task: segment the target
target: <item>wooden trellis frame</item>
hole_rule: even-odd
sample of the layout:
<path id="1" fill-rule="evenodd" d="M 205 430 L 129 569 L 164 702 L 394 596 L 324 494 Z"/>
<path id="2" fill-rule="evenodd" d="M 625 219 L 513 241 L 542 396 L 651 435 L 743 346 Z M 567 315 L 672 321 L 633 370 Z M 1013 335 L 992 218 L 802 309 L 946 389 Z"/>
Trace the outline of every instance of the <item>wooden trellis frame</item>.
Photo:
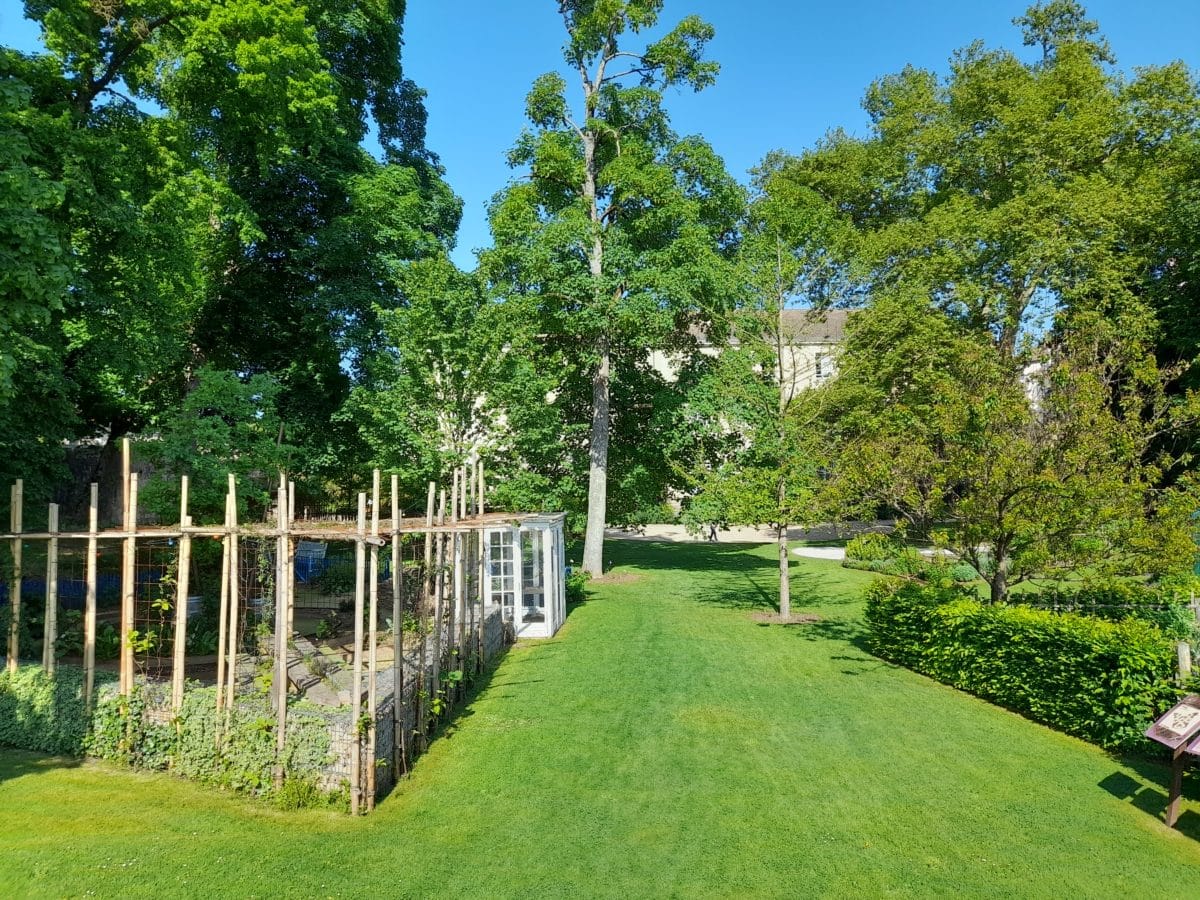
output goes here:
<path id="1" fill-rule="evenodd" d="M 141 525 L 138 521 L 139 476 L 132 468 L 129 440 L 122 445 L 122 511 L 120 527 L 99 529 L 99 485 L 90 484 L 87 531 L 61 531 L 58 506 L 50 504 L 46 532 L 23 530 L 23 482 L 12 485 L 10 530 L 0 538 L 11 542 L 13 563 L 10 586 L 11 613 L 6 665 L 13 672 L 18 663 L 23 551 L 29 541 L 46 544 L 46 623 L 41 662 L 48 674 L 55 671 L 60 550 L 64 542 L 83 544 L 85 551 L 83 638 L 84 701 L 89 712 L 96 700 L 96 665 L 98 560 L 101 546 L 121 546 L 119 691 L 127 697 L 135 686 L 135 660 L 131 641 L 137 596 L 136 555 L 139 541 L 176 540 L 177 568 L 169 701 L 176 712 L 184 703 L 188 604 L 193 543 L 197 537 L 222 540 L 215 705 L 226 734 L 236 705 L 239 620 L 239 551 L 243 540 L 275 540 L 274 676 L 272 690 L 276 716 L 276 786 L 286 778 L 283 759 L 287 736 L 288 658 L 295 612 L 295 547 L 298 540 L 353 542 L 355 546 L 355 628 L 351 706 L 354 747 L 351 758 L 351 812 L 373 809 L 376 793 L 375 767 L 378 708 L 378 585 L 380 548 L 390 545 L 392 569 L 394 772 L 406 771 L 411 745 L 404 725 L 403 602 L 401 539 L 411 534 L 424 536 L 425 601 L 417 612 L 422 635 L 432 632 L 431 684 L 426 684 L 426 642 L 420 641 L 416 691 L 418 746 L 424 749 L 443 670 L 461 673 L 446 685 L 447 702 L 458 694 L 469 662 L 481 659 L 485 569 L 485 529 L 512 526 L 524 517 L 485 511 L 485 473 L 482 461 L 454 471 L 450 490 L 429 483 L 425 516 L 405 519 L 400 512 L 397 475 L 391 476 L 390 517 L 382 518 L 380 471 L 373 471 L 368 517 L 366 492 L 359 493 L 357 521 L 295 520 L 295 485 L 280 473 L 272 523 L 238 522 L 236 478 L 229 474 L 223 524 L 196 524 L 189 512 L 189 477 L 181 477 L 179 519 L 176 525 Z M 430 605 L 434 616 L 432 627 L 426 612 Z"/>

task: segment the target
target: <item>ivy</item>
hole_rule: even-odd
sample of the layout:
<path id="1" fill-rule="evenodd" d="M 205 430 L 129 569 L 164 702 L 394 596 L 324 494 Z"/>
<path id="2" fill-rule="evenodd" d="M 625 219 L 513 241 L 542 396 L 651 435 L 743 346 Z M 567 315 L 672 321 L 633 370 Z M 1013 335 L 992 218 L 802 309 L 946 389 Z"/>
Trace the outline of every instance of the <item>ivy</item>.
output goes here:
<path id="1" fill-rule="evenodd" d="M 48 676 L 39 666 L 21 666 L 14 672 L 0 672 L 0 745 L 10 746 L 56 754 L 81 755 L 88 729 L 84 703 L 82 669 L 62 665 L 54 677 Z"/>
<path id="2" fill-rule="evenodd" d="M 127 698 L 118 694 L 111 679 L 101 682 L 90 722 L 83 701 L 81 669 L 62 665 L 52 677 L 36 666 L 23 666 L 14 674 L 0 672 L 0 745 L 77 756 L 85 754 L 142 769 L 166 770 L 196 781 L 276 801 L 281 807 L 343 805 L 345 790 L 326 791 L 320 787 L 324 769 L 332 760 L 330 731 L 338 715 L 297 703 L 290 707 L 282 762 L 287 776 L 280 791 L 274 788 L 276 718 L 267 698 L 259 696 L 242 697 L 226 722 L 226 710 L 217 711 L 215 688 L 189 684 L 179 713 L 170 714 L 168 685 L 138 684 Z"/>

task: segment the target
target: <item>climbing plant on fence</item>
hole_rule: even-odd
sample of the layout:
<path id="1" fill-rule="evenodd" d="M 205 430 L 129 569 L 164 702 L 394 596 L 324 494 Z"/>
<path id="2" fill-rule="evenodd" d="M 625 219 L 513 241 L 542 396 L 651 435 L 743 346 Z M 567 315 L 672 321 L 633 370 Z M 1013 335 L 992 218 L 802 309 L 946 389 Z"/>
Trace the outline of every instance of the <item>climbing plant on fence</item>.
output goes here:
<path id="1" fill-rule="evenodd" d="M 55 754 L 82 755 L 88 725 L 82 693 L 83 675 L 81 668 L 61 665 L 54 676 L 48 675 L 39 666 L 21 666 L 14 672 L 0 671 L 0 746 L 9 746 Z"/>
<path id="2" fill-rule="evenodd" d="M 289 708 L 289 727 L 284 753 L 288 780 L 276 791 L 272 777 L 275 764 L 275 717 L 265 696 L 244 696 L 225 727 L 225 712 L 216 712 L 215 688 L 189 687 L 179 714 L 171 719 L 162 686 L 136 686 L 127 699 L 111 692 L 99 700 L 89 722 L 82 698 L 82 670 L 65 665 L 52 677 L 37 666 L 23 666 L 15 673 L 0 672 L 0 745 L 73 756 L 84 754 L 125 763 L 135 768 L 169 770 L 190 779 L 283 802 L 289 805 L 345 805 L 345 790 L 327 792 L 318 787 L 323 770 L 331 759 L 330 714 L 306 708 L 302 703 Z"/>
<path id="3" fill-rule="evenodd" d="M 1174 678 L 1175 651 L 1172 642 L 1154 625 L 1140 621 L 1111 622 L 1073 613 L 1059 613 L 1026 607 L 986 604 L 959 588 L 895 579 L 880 580 L 868 587 L 866 613 L 873 650 L 884 657 L 1068 733 L 1112 749 L 1137 749 L 1146 746 L 1142 733 L 1154 716 L 1168 707 L 1180 696 Z"/>

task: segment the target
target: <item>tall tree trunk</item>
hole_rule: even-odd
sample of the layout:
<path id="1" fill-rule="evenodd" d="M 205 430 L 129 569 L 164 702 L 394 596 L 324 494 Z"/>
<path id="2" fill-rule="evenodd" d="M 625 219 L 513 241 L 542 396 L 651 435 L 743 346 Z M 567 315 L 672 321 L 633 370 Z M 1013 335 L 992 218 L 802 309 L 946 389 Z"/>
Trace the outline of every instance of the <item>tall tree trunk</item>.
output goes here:
<path id="1" fill-rule="evenodd" d="M 775 438 L 779 454 L 775 461 L 779 468 L 779 480 L 775 486 L 776 513 L 780 521 L 775 527 L 775 537 L 779 542 L 779 618 L 784 619 L 790 618 L 792 613 L 792 581 L 788 574 L 787 543 L 787 514 L 787 464 L 784 457 L 786 450 L 787 410 L 796 391 L 796 359 L 792 359 L 791 371 L 784 365 L 784 355 L 788 350 L 784 330 L 784 309 L 787 299 L 784 288 L 784 243 L 776 234 L 775 239 L 775 367 L 779 374 L 779 402 L 778 417 L 775 421 Z"/>
<path id="2" fill-rule="evenodd" d="M 779 575 L 780 579 L 779 592 L 779 611 L 781 620 L 787 620 L 791 616 L 790 595 L 790 584 L 788 538 L 788 523 L 780 523 L 777 527 L 777 534 L 779 561 Z"/>
<path id="3" fill-rule="evenodd" d="M 606 520 L 607 469 L 610 428 L 610 355 L 607 336 L 600 338 L 598 347 L 600 358 L 593 376 L 592 424 L 591 428 L 587 517 L 583 565 L 584 571 L 594 576 L 603 574 L 603 543 Z"/>
<path id="4" fill-rule="evenodd" d="M 592 418 L 589 448 L 589 469 L 588 500 L 583 565 L 583 570 L 593 576 L 603 575 L 603 547 L 606 518 L 608 449 L 610 433 L 610 347 L 608 331 L 602 329 L 597 338 L 596 350 L 598 358 L 592 376 Z M 588 129 L 583 132 L 584 164 L 583 195 L 587 203 L 592 227 L 592 246 L 589 253 L 589 273 L 592 281 L 593 303 L 599 305 L 605 294 L 603 283 L 603 228 L 596 195 L 595 135 Z M 585 77 L 585 93 L 589 115 L 592 111 L 595 86 L 589 86 Z"/>
<path id="5" fill-rule="evenodd" d="M 780 456 L 776 461 L 780 468 L 777 486 L 777 510 L 780 520 L 784 519 L 787 500 L 787 465 L 782 455 L 785 451 L 786 420 L 794 392 L 795 367 L 793 358 L 791 375 L 785 371 L 784 354 L 786 350 L 783 313 L 786 298 L 782 278 L 782 242 L 777 236 L 776 283 L 776 311 L 775 336 L 779 392 L 776 428 Z M 788 523 L 781 520 L 777 526 L 780 583 L 779 590 L 779 610 L 781 619 L 786 620 L 790 617 L 790 579 L 787 535 Z"/>

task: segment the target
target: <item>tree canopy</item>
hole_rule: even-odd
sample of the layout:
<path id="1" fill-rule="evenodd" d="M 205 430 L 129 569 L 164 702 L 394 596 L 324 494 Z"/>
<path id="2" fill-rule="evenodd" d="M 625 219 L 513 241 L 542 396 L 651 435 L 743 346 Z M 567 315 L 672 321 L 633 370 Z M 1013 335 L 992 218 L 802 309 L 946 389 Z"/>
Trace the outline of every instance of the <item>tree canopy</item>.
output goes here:
<path id="1" fill-rule="evenodd" d="M 408 261 L 442 253 L 453 244 L 460 208 L 425 141 L 422 94 L 400 67 L 403 1 L 341 2 L 150 0 L 106 6 L 68 0 L 26 3 L 26 14 L 42 26 L 44 55 L 0 51 L 0 161 L 7 173 L 1 225 L 21 254 L 1 277 L 14 279 L 0 328 L 22 327 L 22 342 L 7 342 L 0 364 L 0 419 L 19 421 L 18 387 L 9 381 L 18 353 L 48 386 L 47 405 L 58 409 L 33 426 L 40 457 L 51 467 L 64 439 L 150 430 L 185 399 L 200 366 L 276 380 L 281 421 L 313 474 L 334 472 L 367 452 L 353 429 L 340 426 L 338 412 L 367 372 L 361 361 L 385 340 L 377 311 L 402 304 L 395 276 Z M 377 136 L 383 158 L 373 158 L 362 146 L 370 128 Z"/>
<path id="2" fill-rule="evenodd" d="M 534 82 L 525 106 L 532 127 L 518 139 L 509 161 L 530 174 L 498 194 L 490 211 L 495 247 L 480 262 L 490 284 L 534 315 L 549 360 L 563 359 L 563 376 L 554 393 L 564 437 L 583 436 L 577 426 L 588 422 L 586 446 L 564 444 L 556 460 L 542 461 L 541 470 L 568 472 L 577 480 L 587 471 L 585 570 L 601 572 L 603 531 L 609 517 L 609 470 L 621 471 L 625 488 L 635 473 L 646 475 L 665 468 L 645 459 L 647 412 L 661 406 L 662 385 L 648 365 L 650 350 L 668 351 L 687 345 L 687 325 L 725 302 L 731 285 L 726 256 L 742 207 L 742 192 L 711 147 L 700 138 L 679 138 L 671 129 L 663 102 L 666 89 L 679 85 L 699 90 L 713 82 L 719 67 L 702 56 L 713 29 L 695 16 L 686 17 L 659 39 L 635 50 L 637 35 L 656 26 L 663 3 L 648 0 L 612 2 L 563 2 L 559 5 L 567 35 L 563 58 L 578 83 L 579 103 L 570 104 L 566 78 L 554 72 Z M 621 469 L 612 465 L 623 454 Z"/>

